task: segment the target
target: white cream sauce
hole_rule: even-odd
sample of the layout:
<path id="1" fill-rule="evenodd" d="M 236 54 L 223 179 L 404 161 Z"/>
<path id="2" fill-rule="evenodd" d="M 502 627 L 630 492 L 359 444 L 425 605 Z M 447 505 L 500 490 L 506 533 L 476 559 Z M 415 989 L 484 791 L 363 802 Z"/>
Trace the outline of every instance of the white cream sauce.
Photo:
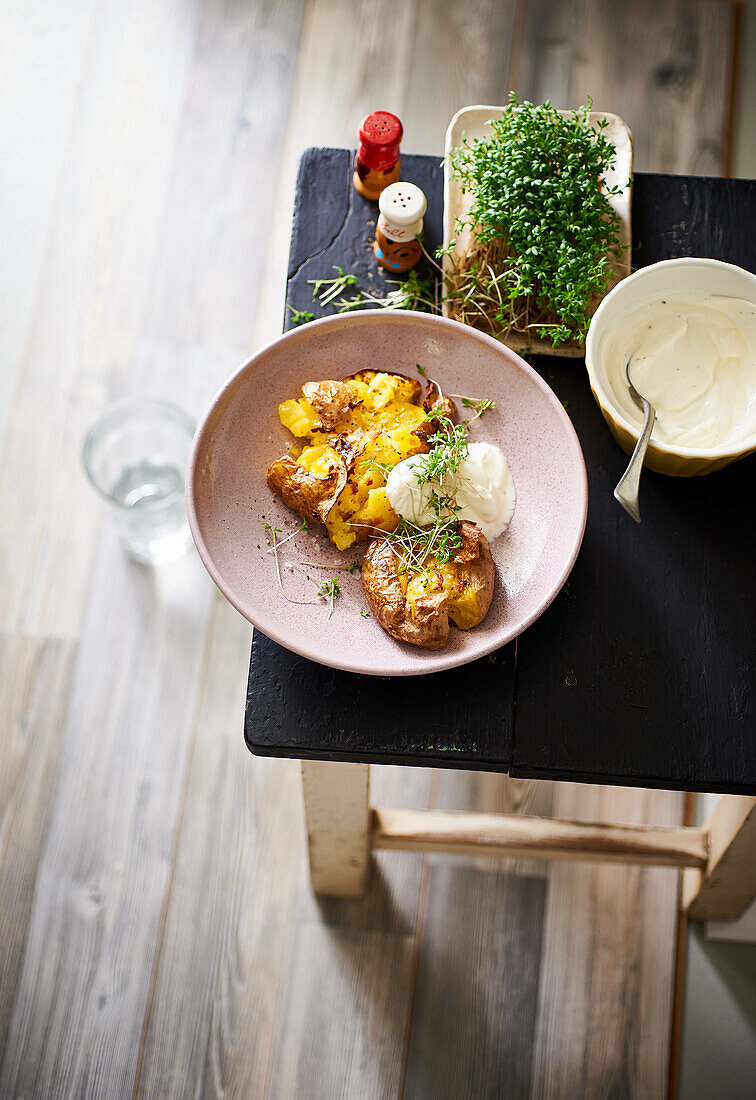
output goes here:
<path id="1" fill-rule="evenodd" d="M 706 449 L 727 445 L 739 446 L 756 433 L 756 305 L 743 299 L 689 292 L 652 299 L 617 319 L 603 337 L 599 355 L 614 404 L 634 426 L 640 428 L 643 414 L 630 396 L 624 369 L 632 356 L 630 371 L 634 387 L 655 407 L 657 417 L 651 437 L 664 444 Z"/>
<path id="2" fill-rule="evenodd" d="M 440 496 L 452 496 L 459 507 L 458 518 L 476 523 L 489 540 L 496 538 L 506 529 L 512 517 L 516 501 L 516 492 L 510 469 L 503 453 L 499 447 L 485 442 L 476 442 L 468 444 L 468 452 L 452 479 L 446 478 L 442 487 L 437 481 L 418 483 L 418 475 L 427 459 L 426 455 L 413 456 L 397 464 L 389 474 L 386 486 L 388 500 L 394 510 L 401 518 L 422 527 L 431 525 L 437 517 L 431 503 L 431 496 L 434 491 Z"/>

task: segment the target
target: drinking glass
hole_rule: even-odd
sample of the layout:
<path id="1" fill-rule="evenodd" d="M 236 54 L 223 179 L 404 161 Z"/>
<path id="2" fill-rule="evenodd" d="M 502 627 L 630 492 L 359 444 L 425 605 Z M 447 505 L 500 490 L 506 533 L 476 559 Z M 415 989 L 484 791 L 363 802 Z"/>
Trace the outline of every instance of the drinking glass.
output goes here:
<path id="1" fill-rule="evenodd" d="M 195 427 L 194 423 L 180 408 L 161 400 L 141 399 L 121 403 L 110 408 L 90 430 L 83 447 L 83 464 L 90 483 L 108 503 L 119 530 L 122 543 L 128 555 L 137 561 L 149 564 L 158 564 L 174 560 L 184 553 L 191 541 L 186 515 L 184 493 L 186 463 Z"/>

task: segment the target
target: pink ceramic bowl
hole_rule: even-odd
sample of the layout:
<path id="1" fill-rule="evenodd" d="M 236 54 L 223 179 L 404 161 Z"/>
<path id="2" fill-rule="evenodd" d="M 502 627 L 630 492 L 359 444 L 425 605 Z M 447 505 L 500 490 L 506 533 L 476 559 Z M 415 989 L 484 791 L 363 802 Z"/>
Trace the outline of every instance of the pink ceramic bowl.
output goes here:
<path id="1" fill-rule="evenodd" d="M 485 335 L 453 321 L 414 312 L 373 310 L 314 321 L 277 339 L 237 371 L 214 399 L 195 436 L 187 477 L 187 502 L 190 525 L 199 554 L 218 588 L 247 619 L 277 643 L 316 662 L 354 672 L 386 676 L 423 674 L 446 669 L 480 658 L 515 638 L 542 613 L 565 583 L 581 545 L 587 515 L 587 481 L 582 452 L 570 420 L 552 390 L 517 354 Z M 294 441 L 278 420 L 277 405 L 286 398 L 300 396 L 303 382 L 344 376 L 367 367 L 415 376 L 418 362 L 448 393 L 495 399 L 498 407 L 475 422 L 470 437 L 499 444 L 508 458 L 517 490 L 517 507 L 508 531 L 490 544 L 498 574 L 492 607 L 482 625 L 466 633 L 453 628 L 446 648 L 431 653 L 395 640 L 359 611 L 367 608 L 359 572 L 337 572 L 332 566 L 361 559 L 365 543 L 341 555 L 319 531 L 301 532 L 279 550 L 284 588 L 293 600 L 314 599 L 319 582 L 338 576 L 342 590 L 329 619 L 327 603 L 291 604 L 281 594 L 263 523 L 280 528 L 279 542 L 302 524 L 266 486 L 266 467 Z M 329 565 L 320 570 L 303 562 Z"/>

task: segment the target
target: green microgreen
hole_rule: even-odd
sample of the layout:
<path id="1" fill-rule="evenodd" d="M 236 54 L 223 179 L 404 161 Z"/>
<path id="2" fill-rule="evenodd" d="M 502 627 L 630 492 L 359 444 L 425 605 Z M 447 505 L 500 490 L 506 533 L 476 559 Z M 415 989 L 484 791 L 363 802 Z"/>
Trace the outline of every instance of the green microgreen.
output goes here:
<path id="1" fill-rule="evenodd" d="M 360 613 L 362 617 L 370 617 L 371 615 L 370 611 L 369 611 L 365 609 L 360 609 Z"/>
<path id="2" fill-rule="evenodd" d="M 489 399 L 475 399 L 452 393 L 451 397 L 455 397 L 460 399 L 463 407 L 474 410 L 473 416 L 466 422 L 468 426 L 470 425 L 487 411 L 492 410 L 496 408 L 496 401 Z"/>
<path id="3" fill-rule="evenodd" d="M 278 528 L 272 528 L 269 523 L 263 523 L 264 528 L 272 538 L 272 544 L 266 553 L 274 553 L 287 542 L 303 531 L 307 529 L 308 522 L 305 516 L 303 520 L 301 527 L 297 528 L 283 539 L 277 541 L 275 537 L 283 532 Z"/>
<path id="4" fill-rule="evenodd" d="M 378 470 L 387 476 L 397 463 L 381 463 L 376 460 L 368 459 L 364 459 L 356 462 L 356 469 L 362 471 L 368 472 L 372 470 Z"/>
<path id="5" fill-rule="evenodd" d="M 474 409 L 476 417 L 481 415 L 486 411 L 496 408 L 496 401 L 489 399 L 473 399 L 463 396 L 461 399 L 462 407 Z"/>
<path id="6" fill-rule="evenodd" d="M 438 517 L 434 523 L 428 527 L 423 528 L 403 519 L 394 531 L 386 533 L 385 537 L 399 559 L 398 573 L 421 572 L 429 567 L 431 563 L 446 563 L 452 560 L 462 545 L 458 522 L 455 517 Z"/>
<path id="7" fill-rule="evenodd" d="M 292 317 L 292 323 L 295 325 L 305 324 L 314 320 L 314 315 L 312 312 L 305 310 L 298 310 L 291 306 L 286 307 L 291 311 Z"/>
<path id="8" fill-rule="evenodd" d="M 463 424 L 454 425 L 448 417 L 431 410 L 426 416 L 426 420 L 434 424 L 435 431 L 427 440 L 430 451 L 417 466 L 415 477 L 419 485 L 435 480 L 442 483 L 445 477 L 456 474 L 462 461 L 468 455 L 467 426 Z"/>
<path id="9" fill-rule="evenodd" d="M 604 179 L 616 156 L 614 147 L 605 136 L 606 119 L 590 124 L 591 102 L 563 116 L 547 102 L 536 106 L 512 94 L 500 118 L 491 120 L 491 135 L 471 142 L 466 139 L 449 155 L 452 172 L 463 192 L 473 196 L 469 214 L 459 219 L 457 229 L 471 229 L 472 245 L 461 258 L 453 262 L 447 285 L 451 316 L 501 337 L 513 332 L 550 340 L 553 346 L 584 341 L 596 297 L 605 293 L 613 270 L 611 258 L 621 253 L 618 235 L 620 220 L 609 199 L 622 191 L 620 187 L 608 187 Z"/>
<path id="10" fill-rule="evenodd" d="M 316 592 L 321 599 L 326 599 L 330 601 L 328 616 L 329 620 L 333 612 L 334 601 L 340 594 L 341 588 L 337 578 L 333 578 L 327 581 L 323 581 L 318 587 Z"/>
<path id="11" fill-rule="evenodd" d="M 395 530 L 384 535 L 399 559 L 398 571 L 402 573 L 427 571 L 431 563 L 446 563 L 452 560 L 462 544 L 457 515 L 459 508 L 455 501 L 453 487 L 449 493 L 444 490 L 444 480 L 454 476 L 468 451 L 466 424 L 456 425 L 446 416 L 430 411 L 425 419 L 434 424 L 434 431 L 427 441 L 430 448 L 428 453 L 419 457 L 414 467 L 416 479 L 419 485 L 436 482 L 440 489 L 431 488 L 430 503 L 436 518 L 429 527 L 421 527 L 403 519 Z"/>
<path id="12" fill-rule="evenodd" d="M 408 274 L 406 279 L 400 282 L 396 280 L 387 281 L 396 284 L 396 289 L 389 291 L 385 296 L 379 296 L 367 291 L 358 291 L 353 297 L 337 299 L 333 303 L 341 314 L 353 310 L 373 307 L 398 309 L 434 313 L 439 313 L 438 302 L 438 281 L 433 274 L 422 279 L 413 268 Z"/>
<path id="13" fill-rule="evenodd" d="M 284 598 L 290 603 L 302 605 L 316 603 L 316 600 L 299 600 L 288 596 L 283 586 L 278 553 L 279 548 L 288 538 L 278 542 L 277 536 L 281 534 L 281 529 L 272 526 L 269 522 L 264 522 L 263 527 L 266 533 L 266 540 L 270 545 L 270 550 L 267 552 L 272 552 L 274 557 L 277 579 L 280 590 Z M 296 534 L 306 526 L 306 520 L 302 528 L 297 529 L 293 534 Z"/>
<path id="14" fill-rule="evenodd" d="M 338 299 L 334 301 L 338 313 L 344 313 L 363 308 L 370 303 L 368 299 L 360 290 L 352 298 L 346 299 Z"/>
<path id="15" fill-rule="evenodd" d="M 399 573 L 428 571 L 432 564 L 443 564 L 452 561 L 462 545 L 458 515 L 460 508 L 455 499 L 455 478 L 462 462 L 468 455 L 468 430 L 474 419 L 496 406 L 496 402 L 489 399 L 473 399 L 458 395 L 451 395 L 460 398 L 464 407 L 475 409 L 475 415 L 468 421 L 455 425 L 449 417 L 431 409 L 426 415 L 425 421 L 433 425 L 434 430 L 427 440 L 429 451 L 415 459 L 413 467 L 418 485 L 437 483 L 431 489 L 429 501 L 435 517 L 430 527 L 420 527 L 403 519 L 396 529 L 383 536 L 391 545 L 399 560 L 398 569 Z M 419 363 L 415 365 L 423 376 L 428 377 Z M 439 384 L 434 382 L 440 396 L 444 397 Z"/>
<path id="16" fill-rule="evenodd" d="M 396 288 L 381 296 L 366 290 L 358 290 L 350 296 L 345 296 L 346 289 L 357 286 L 358 279 L 356 275 L 345 272 L 343 268 L 335 266 L 336 278 L 307 280 L 313 287 L 313 299 L 318 301 L 322 307 L 333 305 L 339 314 L 365 308 L 388 308 L 440 313 L 439 280 L 434 272 L 423 277 L 416 269 L 411 269 L 403 280 L 386 280 Z M 439 267 L 429 258 L 434 267 Z"/>
<path id="17" fill-rule="evenodd" d="M 384 308 L 402 309 L 433 313 L 440 313 L 439 289 L 439 280 L 433 272 L 423 277 L 415 268 L 410 270 L 403 280 L 388 280 L 397 287 L 388 293 L 381 301 Z"/>
<path id="18" fill-rule="evenodd" d="M 328 279 L 307 280 L 313 287 L 313 298 L 317 298 L 324 307 L 344 292 L 346 288 L 357 284 L 357 276 L 347 273 L 337 264 L 334 269 L 337 273 L 336 277 Z"/>

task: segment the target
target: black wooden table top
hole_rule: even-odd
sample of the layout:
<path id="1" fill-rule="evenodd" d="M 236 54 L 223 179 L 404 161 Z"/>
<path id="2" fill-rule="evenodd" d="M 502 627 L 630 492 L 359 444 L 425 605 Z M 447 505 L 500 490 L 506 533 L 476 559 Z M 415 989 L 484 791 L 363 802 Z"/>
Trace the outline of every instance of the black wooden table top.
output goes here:
<path id="1" fill-rule="evenodd" d="M 643 523 L 638 527 L 613 499 L 612 491 L 626 463 L 591 394 L 583 364 L 580 360 L 534 357 L 533 364 L 565 404 L 583 447 L 589 480 L 589 513 L 584 543 L 567 585 L 541 618 L 515 642 L 471 665 L 430 676 L 384 679 L 332 670 L 292 654 L 255 631 L 247 692 L 245 739 L 252 752 L 265 755 L 510 771 L 511 775 L 695 790 L 756 793 L 756 733 L 753 672 L 754 574 L 753 519 L 755 456 L 706 477 L 679 480 L 645 472 L 642 489 Z M 675 256 L 712 256 L 756 271 L 756 181 L 636 174 L 633 199 L 633 265 L 637 267 Z M 351 187 L 352 152 L 311 148 L 300 164 L 289 268 L 287 305 L 320 314 L 307 279 L 332 276 L 335 264 L 358 275 L 360 288 L 374 290 L 386 285 L 370 250 L 377 209 Z M 442 169 L 438 158 L 403 156 L 403 177 L 421 186 L 427 196 L 426 241 L 432 249 L 441 241 Z"/>

